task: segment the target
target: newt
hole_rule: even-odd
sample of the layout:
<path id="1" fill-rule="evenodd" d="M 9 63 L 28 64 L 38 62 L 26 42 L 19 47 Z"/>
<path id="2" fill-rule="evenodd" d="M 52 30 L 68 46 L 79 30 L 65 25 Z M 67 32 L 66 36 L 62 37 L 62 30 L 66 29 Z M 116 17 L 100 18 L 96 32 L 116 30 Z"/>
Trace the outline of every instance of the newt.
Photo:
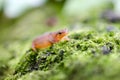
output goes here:
<path id="1" fill-rule="evenodd" d="M 62 40 L 69 40 L 68 36 L 67 38 L 68 30 L 67 29 L 63 29 L 55 32 L 46 33 L 40 36 L 39 36 L 33 40 L 32 45 L 32 50 L 36 51 L 37 49 L 41 49 L 49 47 L 58 42 Z"/>

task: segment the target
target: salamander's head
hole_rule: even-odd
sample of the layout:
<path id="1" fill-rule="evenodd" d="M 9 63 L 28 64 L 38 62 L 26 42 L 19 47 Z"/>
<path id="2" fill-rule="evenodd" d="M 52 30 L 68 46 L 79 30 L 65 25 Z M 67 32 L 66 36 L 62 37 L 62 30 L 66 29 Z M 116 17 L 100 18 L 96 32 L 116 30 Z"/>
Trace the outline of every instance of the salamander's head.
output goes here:
<path id="1" fill-rule="evenodd" d="M 56 32 L 56 34 L 55 38 L 58 42 L 59 41 L 68 34 L 68 29 L 62 29 L 64 30 L 60 30 Z"/>

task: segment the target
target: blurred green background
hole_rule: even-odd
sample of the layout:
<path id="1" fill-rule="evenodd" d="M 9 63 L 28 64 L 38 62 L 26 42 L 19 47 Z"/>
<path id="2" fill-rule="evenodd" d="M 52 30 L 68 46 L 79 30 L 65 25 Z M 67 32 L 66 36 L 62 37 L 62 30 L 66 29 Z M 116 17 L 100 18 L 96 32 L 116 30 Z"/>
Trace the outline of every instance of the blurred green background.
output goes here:
<path id="1" fill-rule="evenodd" d="M 57 30 L 62 29 L 67 27 L 68 28 L 70 32 L 78 30 L 82 30 L 84 27 L 86 32 L 88 29 L 93 28 L 97 30 L 102 32 L 103 29 L 107 29 L 105 28 L 110 25 L 115 26 L 120 27 L 119 22 L 120 19 L 120 15 L 118 15 L 120 11 L 120 1 L 118 0 L 18 0 L 0 0 L 0 80 L 3 79 L 10 74 L 12 74 L 16 65 L 24 54 L 25 52 L 31 48 L 31 43 L 33 39 L 37 36 L 42 34 L 46 32 L 56 31 Z"/>

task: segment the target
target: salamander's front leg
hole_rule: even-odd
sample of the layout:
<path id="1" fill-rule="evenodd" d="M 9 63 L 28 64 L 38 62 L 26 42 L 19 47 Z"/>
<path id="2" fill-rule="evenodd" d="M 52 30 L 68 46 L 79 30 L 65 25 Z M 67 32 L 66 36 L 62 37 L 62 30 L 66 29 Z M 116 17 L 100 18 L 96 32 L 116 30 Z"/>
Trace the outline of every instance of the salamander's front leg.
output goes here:
<path id="1" fill-rule="evenodd" d="M 69 41 L 70 39 L 66 36 L 67 37 L 63 37 L 62 40 Z"/>

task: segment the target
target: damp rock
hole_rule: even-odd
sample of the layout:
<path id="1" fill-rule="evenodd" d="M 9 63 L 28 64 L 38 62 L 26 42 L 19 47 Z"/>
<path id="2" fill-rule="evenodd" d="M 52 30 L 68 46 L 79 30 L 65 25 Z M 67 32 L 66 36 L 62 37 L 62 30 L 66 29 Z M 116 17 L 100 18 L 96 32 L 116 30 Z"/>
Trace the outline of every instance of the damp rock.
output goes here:
<path id="1" fill-rule="evenodd" d="M 101 18 L 113 23 L 118 22 L 120 22 L 120 14 L 118 14 L 111 10 L 107 10 L 105 11 L 101 14 Z"/>
<path id="2" fill-rule="evenodd" d="M 101 48 L 103 54 L 109 54 L 111 51 L 109 47 L 105 45 Z"/>

